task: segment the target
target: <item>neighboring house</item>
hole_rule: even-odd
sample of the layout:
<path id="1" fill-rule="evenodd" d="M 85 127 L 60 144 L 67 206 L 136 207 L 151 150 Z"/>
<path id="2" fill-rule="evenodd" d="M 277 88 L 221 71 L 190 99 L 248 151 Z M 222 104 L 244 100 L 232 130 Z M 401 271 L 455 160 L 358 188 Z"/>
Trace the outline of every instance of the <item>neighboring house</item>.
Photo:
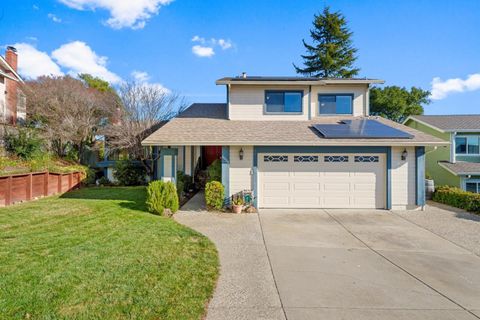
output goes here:
<path id="1" fill-rule="evenodd" d="M 227 94 L 226 104 L 194 104 L 143 141 L 143 146 L 153 146 L 156 162 L 156 179 L 175 180 L 177 169 L 190 174 L 211 148 L 221 149 L 222 181 L 228 197 L 244 190 L 253 190 L 256 207 L 261 208 L 362 208 L 415 209 L 424 205 L 424 155 L 426 146 L 441 146 L 449 144 L 441 139 L 380 117 L 369 117 L 369 86 L 384 81 L 367 79 L 330 79 L 287 77 L 249 77 L 244 74 L 239 77 L 219 79 L 216 84 L 226 86 Z"/>
<path id="2" fill-rule="evenodd" d="M 8 46 L 6 51 L 5 58 L 0 55 L 0 125 L 12 125 L 14 126 L 18 123 L 23 123 L 26 119 L 26 101 L 25 96 L 21 90 L 19 84 L 23 83 L 23 81 L 17 72 L 18 58 L 16 49 L 14 47 Z"/>
<path id="3" fill-rule="evenodd" d="M 411 116 L 404 122 L 408 126 L 450 142 L 448 146 L 439 148 L 429 147 L 426 151 L 426 171 L 434 180 L 436 185 L 449 185 L 461 188 L 464 190 L 473 192 L 480 193 L 480 115 L 423 115 L 419 116 Z"/>

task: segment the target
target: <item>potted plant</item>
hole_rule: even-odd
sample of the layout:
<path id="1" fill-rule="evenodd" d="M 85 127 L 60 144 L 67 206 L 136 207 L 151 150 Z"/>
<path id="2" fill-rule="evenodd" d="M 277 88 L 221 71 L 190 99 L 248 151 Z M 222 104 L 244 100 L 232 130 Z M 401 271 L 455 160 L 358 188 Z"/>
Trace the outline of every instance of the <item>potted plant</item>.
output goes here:
<path id="1" fill-rule="evenodd" d="M 232 212 L 237 214 L 241 213 L 243 209 L 244 201 L 242 197 L 234 197 L 232 201 Z"/>

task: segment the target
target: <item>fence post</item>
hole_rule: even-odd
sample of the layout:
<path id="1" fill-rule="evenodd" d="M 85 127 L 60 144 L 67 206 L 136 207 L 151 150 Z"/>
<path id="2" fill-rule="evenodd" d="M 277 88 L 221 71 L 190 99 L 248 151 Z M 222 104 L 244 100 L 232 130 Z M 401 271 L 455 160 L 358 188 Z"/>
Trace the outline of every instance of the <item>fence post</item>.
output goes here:
<path id="1" fill-rule="evenodd" d="M 32 182 L 33 178 L 32 173 L 29 173 L 26 177 L 26 200 L 29 201 L 32 199 Z"/>
<path id="2" fill-rule="evenodd" d="M 68 186 L 68 190 L 71 190 L 73 185 L 73 173 L 69 173 L 68 182 L 69 180 Z"/>
<path id="3" fill-rule="evenodd" d="M 49 186 L 49 172 L 47 171 L 44 175 L 44 190 L 43 194 L 45 197 L 48 196 Z"/>
<path id="4" fill-rule="evenodd" d="M 62 189 L 62 174 L 58 174 L 57 187 L 57 193 L 61 193 Z"/>
<path id="5" fill-rule="evenodd" d="M 7 179 L 6 191 L 5 202 L 5 206 L 9 206 L 11 204 L 12 192 L 12 176 L 9 176 Z"/>

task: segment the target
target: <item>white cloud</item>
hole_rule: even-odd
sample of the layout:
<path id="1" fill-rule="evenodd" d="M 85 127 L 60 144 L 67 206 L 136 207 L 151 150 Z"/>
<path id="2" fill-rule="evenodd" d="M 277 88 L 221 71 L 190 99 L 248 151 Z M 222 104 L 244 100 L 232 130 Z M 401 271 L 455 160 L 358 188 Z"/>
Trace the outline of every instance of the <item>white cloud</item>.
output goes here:
<path id="1" fill-rule="evenodd" d="M 452 93 L 459 93 L 467 91 L 471 91 L 480 90 L 480 73 L 479 73 L 469 75 L 466 79 L 455 78 L 449 79 L 442 81 L 439 77 L 435 77 L 432 82 L 431 98 L 435 100 L 443 99 Z"/>
<path id="2" fill-rule="evenodd" d="M 18 70 L 21 75 L 28 79 L 34 79 L 40 76 L 45 75 L 53 75 L 57 76 L 64 75 L 60 68 L 50 57 L 47 53 L 38 50 L 33 46 L 29 44 L 25 43 L 17 43 L 13 45 L 17 49 L 18 53 Z"/>
<path id="3" fill-rule="evenodd" d="M 220 39 L 218 41 L 218 45 L 224 50 L 226 50 L 232 48 L 233 45 L 231 41 L 230 40 Z"/>
<path id="4" fill-rule="evenodd" d="M 62 22 L 62 20 L 54 14 L 52 13 L 48 13 L 48 15 L 47 15 L 49 19 L 51 19 L 53 22 L 60 23 Z"/>
<path id="5" fill-rule="evenodd" d="M 106 22 L 106 24 L 115 29 L 119 29 L 127 27 L 134 29 L 140 29 L 144 27 L 146 23 L 152 16 L 157 14 L 160 8 L 167 5 L 174 0 L 58 0 L 71 8 L 78 10 L 87 10 L 104 9 L 110 11 L 110 17 Z"/>
<path id="6" fill-rule="evenodd" d="M 134 70 L 131 74 L 135 81 L 143 83 L 143 82 L 147 82 L 150 78 L 150 77 L 147 72 L 140 71 Z"/>
<path id="7" fill-rule="evenodd" d="M 195 35 L 190 41 L 198 43 L 201 45 L 194 45 L 192 48 L 192 52 L 196 55 L 200 57 L 212 57 L 215 53 L 214 48 L 219 47 L 223 50 L 229 49 L 233 47 L 233 44 L 231 40 L 220 39 L 212 38 L 206 41 L 206 38 Z"/>
<path id="8" fill-rule="evenodd" d="M 194 45 L 192 48 L 192 52 L 196 55 L 200 57 L 212 57 L 215 53 L 213 48 L 211 47 L 207 47 L 199 45 Z"/>
<path id="9" fill-rule="evenodd" d="M 197 35 L 195 35 L 192 39 L 191 41 L 194 42 L 198 42 L 204 44 L 206 42 L 205 38 L 201 37 Z"/>
<path id="10" fill-rule="evenodd" d="M 113 84 L 121 82 L 121 78 L 117 75 L 106 68 L 107 61 L 107 57 L 97 55 L 86 43 L 79 41 L 75 41 L 63 45 L 52 52 L 52 56 L 57 62 L 61 66 L 68 69 L 70 74 L 75 75 L 79 73 L 87 73 L 97 77 L 99 77 Z"/>
<path id="11" fill-rule="evenodd" d="M 150 76 L 147 72 L 135 70 L 131 72 L 131 75 L 136 82 L 141 85 L 141 86 L 154 88 L 159 90 L 165 93 L 166 94 L 170 94 L 171 90 L 163 86 L 162 84 L 158 83 L 150 83 L 149 81 L 151 77 Z"/>

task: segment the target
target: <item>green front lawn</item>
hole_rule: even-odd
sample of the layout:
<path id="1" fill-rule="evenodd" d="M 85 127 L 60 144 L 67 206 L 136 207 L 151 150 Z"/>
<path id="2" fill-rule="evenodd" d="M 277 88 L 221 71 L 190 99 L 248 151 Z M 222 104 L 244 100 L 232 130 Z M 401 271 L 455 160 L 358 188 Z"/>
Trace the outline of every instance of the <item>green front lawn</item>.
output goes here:
<path id="1" fill-rule="evenodd" d="M 218 257 L 214 245 L 204 236 L 169 219 L 144 212 L 145 188 L 141 187 L 119 188 L 91 188 L 74 191 L 60 197 L 53 197 L 0 209 L 0 319 L 200 319 L 213 292 L 218 274 Z"/>

